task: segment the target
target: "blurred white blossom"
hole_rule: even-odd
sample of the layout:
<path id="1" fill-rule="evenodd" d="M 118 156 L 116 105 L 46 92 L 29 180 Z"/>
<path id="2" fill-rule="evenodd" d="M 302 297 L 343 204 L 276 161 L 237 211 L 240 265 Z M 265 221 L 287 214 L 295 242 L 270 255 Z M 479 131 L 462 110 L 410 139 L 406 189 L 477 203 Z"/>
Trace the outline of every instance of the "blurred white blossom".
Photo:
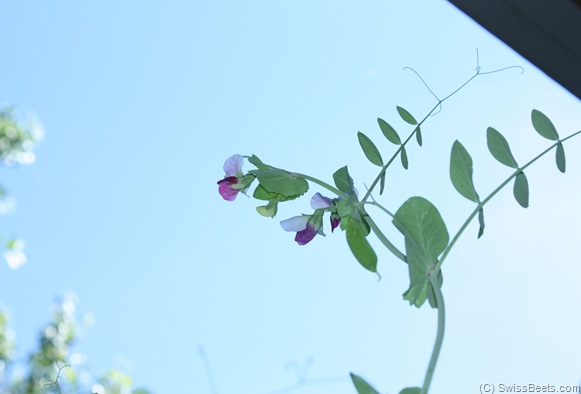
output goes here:
<path id="1" fill-rule="evenodd" d="M 14 270 L 25 264 L 27 262 L 27 258 L 23 251 L 25 245 L 23 240 L 14 240 L 9 242 L 8 248 L 4 253 L 4 258 L 10 268 Z"/>

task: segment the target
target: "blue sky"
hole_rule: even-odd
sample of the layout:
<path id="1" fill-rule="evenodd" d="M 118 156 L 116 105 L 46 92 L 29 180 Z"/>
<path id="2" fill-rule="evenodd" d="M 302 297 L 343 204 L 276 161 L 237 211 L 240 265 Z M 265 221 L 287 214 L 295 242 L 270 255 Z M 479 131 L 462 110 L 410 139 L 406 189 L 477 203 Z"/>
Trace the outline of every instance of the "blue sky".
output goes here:
<path id="1" fill-rule="evenodd" d="M 516 65 L 524 67 L 478 78 L 450 101 L 424 126 L 424 146 L 409 148 L 410 170 L 394 166 L 380 201 L 394 212 L 411 195 L 427 196 L 439 209 L 453 234 L 474 207 L 454 191 L 447 175 L 451 143 L 458 138 L 473 156 L 477 191 L 484 196 L 510 174 L 486 152 L 486 127 L 493 126 L 506 136 L 518 161 L 524 163 L 549 144 L 533 131 L 529 114 L 534 107 L 550 116 L 562 137 L 580 129 L 580 102 L 445 1 L 276 1 L 264 2 L 0 1 L 0 34 L 4 39 L 0 79 L 1 99 L 36 113 L 47 131 L 33 166 L 1 169 L 2 183 L 18 201 L 16 210 L 2 219 L 1 234 L 25 237 L 28 263 L 17 271 L 1 266 L 0 302 L 10 311 L 22 355 L 33 345 L 37 330 L 48 320 L 51 300 L 68 289 L 78 294 L 79 310 L 94 313 L 95 321 L 78 347 L 95 373 L 114 366 L 131 373 L 136 383 L 159 393 L 212 393 L 198 349 L 202 345 L 211 361 L 219 393 L 271 393 L 297 380 L 289 365 L 312 359 L 308 378 L 338 377 L 331 385 L 302 387 L 295 393 L 353 393 L 347 372 L 359 373 L 384 394 L 422 383 L 435 335 L 436 311 L 409 307 L 400 297 L 408 285 L 407 267 L 378 247 L 382 280 L 362 269 L 351 255 L 342 233 L 330 234 L 299 248 L 277 222 L 309 210 L 309 200 L 316 186 L 302 199 L 282 206 L 274 221 L 255 213 L 256 201 L 241 196 L 233 203 L 223 201 L 216 191 L 224 160 L 235 153 L 256 154 L 267 163 L 330 181 L 333 171 L 347 164 L 360 191 L 377 175 L 358 147 L 356 131 L 366 132 L 387 156 L 393 149 L 377 129 L 377 116 L 390 121 L 402 136 L 412 131 L 396 115 L 397 104 L 421 118 L 435 105 L 434 99 L 406 65 L 418 71 L 440 98 L 448 94 L 474 74 L 477 47 L 483 71 Z M 507 189 L 487 207 L 487 233 L 478 242 L 473 224 L 443 267 L 448 314 L 446 339 L 431 392 L 476 392 L 481 383 L 574 385 L 581 381 L 578 292 L 581 262 L 577 252 L 581 164 L 577 139 L 565 145 L 569 168 L 563 176 L 548 156 L 527 172 L 531 189 L 530 209 L 520 209 Z M 376 220 L 400 246 L 404 243 L 388 218 L 375 211 Z"/>

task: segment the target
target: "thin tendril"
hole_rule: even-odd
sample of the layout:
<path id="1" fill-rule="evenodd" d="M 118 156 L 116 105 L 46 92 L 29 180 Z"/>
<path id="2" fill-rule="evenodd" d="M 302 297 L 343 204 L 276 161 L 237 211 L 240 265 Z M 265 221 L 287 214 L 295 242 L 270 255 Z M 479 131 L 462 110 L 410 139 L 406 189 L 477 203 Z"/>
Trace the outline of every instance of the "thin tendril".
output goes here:
<path id="1" fill-rule="evenodd" d="M 524 74 L 524 69 L 522 66 L 512 65 L 514 66 L 510 66 L 506 67 L 491 71 L 485 72 L 480 72 L 480 69 L 478 69 L 478 74 L 480 75 L 484 75 L 491 74 L 507 70 L 508 69 L 517 68 L 521 70 L 521 75 Z"/>
<path id="2" fill-rule="evenodd" d="M 434 92 L 433 92 L 425 81 L 416 70 L 410 67 L 407 66 L 402 69 L 404 70 L 409 70 L 415 73 L 417 77 L 421 80 L 424 85 L 428 90 L 436 99 L 436 100 L 440 101 L 440 100 Z"/>
<path id="3" fill-rule="evenodd" d="M 377 207 L 386 213 L 393 218 L 395 218 L 395 215 L 392 213 L 386 208 L 377 202 L 372 194 L 369 195 L 369 196 L 372 200 L 372 202 L 364 202 L 364 204 L 375 206 Z M 365 186 L 368 191 L 369 189 L 365 183 L 364 182 L 364 186 Z"/>

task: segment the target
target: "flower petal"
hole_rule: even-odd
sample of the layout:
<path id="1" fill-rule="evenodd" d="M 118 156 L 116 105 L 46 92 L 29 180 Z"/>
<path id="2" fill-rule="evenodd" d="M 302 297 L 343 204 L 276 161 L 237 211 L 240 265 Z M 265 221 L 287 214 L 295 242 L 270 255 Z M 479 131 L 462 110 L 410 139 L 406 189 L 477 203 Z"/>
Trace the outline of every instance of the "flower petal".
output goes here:
<path id="1" fill-rule="evenodd" d="M 312 198 L 311 201 L 311 207 L 314 209 L 323 209 L 328 208 L 332 206 L 332 199 L 321 195 L 321 194 L 317 192 Z"/>
<path id="2" fill-rule="evenodd" d="M 340 219 L 339 217 L 335 217 L 331 216 L 331 220 L 330 218 L 332 231 L 333 233 L 334 229 L 338 227 L 340 223 Z"/>
<path id="3" fill-rule="evenodd" d="M 11 269 L 15 270 L 26 263 L 27 261 L 26 255 L 20 250 L 8 250 L 4 252 L 4 257 L 7 263 Z"/>
<path id="4" fill-rule="evenodd" d="M 229 201 L 234 201 L 237 195 L 240 191 L 240 190 L 233 189 L 230 187 L 230 183 L 226 182 L 219 182 L 219 192 L 223 199 Z"/>
<path id="5" fill-rule="evenodd" d="M 243 175 L 242 171 L 243 159 L 240 154 L 235 154 L 226 160 L 223 167 L 225 174 L 229 176 Z"/>
<path id="6" fill-rule="evenodd" d="M 306 215 L 297 216 L 281 221 L 280 223 L 282 227 L 285 231 L 293 231 L 298 232 L 306 229 L 308 221 L 310 216 Z"/>
<path id="7" fill-rule="evenodd" d="M 239 180 L 237 177 L 233 176 L 229 176 L 224 178 L 216 183 L 220 185 L 224 184 L 231 185 L 236 184 L 240 181 Z"/>
<path id="8" fill-rule="evenodd" d="M 310 223 L 308 223 L 305 229 L 301 231 L 297 232 L 297 233 L 295 237 L 295 241 L 300 245 L 305 245 L 312 240 L 316 236 L 317 232 L 314 226 Z"/>

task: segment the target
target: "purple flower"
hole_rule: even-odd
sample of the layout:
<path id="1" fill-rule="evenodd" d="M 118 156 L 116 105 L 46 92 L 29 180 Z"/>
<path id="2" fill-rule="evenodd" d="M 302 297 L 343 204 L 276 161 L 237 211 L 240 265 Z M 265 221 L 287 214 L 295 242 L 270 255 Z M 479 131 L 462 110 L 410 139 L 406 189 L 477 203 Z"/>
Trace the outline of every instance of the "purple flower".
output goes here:
<path id="1" fill-rule="evenodd" d="M 324 196 L 317 192 L 311 199 L 311 207 L 314 209 L 325 209 L 330 208 L 333 204 L 333 200 L 330 198 Z"/>
<path id="2" fill-rule="evenodd" d="M 340 224 L 340 217 L 336 214 L 332 213 L 331 216 L 330 220 L 331 222 L 331 227 L 333 233 L 334 231 L 334 229 L 338 227 Z"/>
<path id="3" fill-rule="evenodd" d="M 295 241 L 300 245 L 305 245 L 313 239 L 318 234 L 324 235 L 321 225 L 318 230 L 314 222 L 313 221 L 314 215 L 303 215 L 294 217 L 281 221 L 281 225 L 285 231 L 294 231 L 297 233 L 295 237 Z"/>
<path id="4" fill-rule="evenodd" d="M 319 193 L 316 193 L 311 200 L 311 207 L 314 209 L 326 209 L 333 208 L 333 199 L 323 196 Z M 332 209 L 330 221 L 331 225 L 332 232 L 334 232 L 334 229 L 338 227 L 340 223 L 340 218 L 334 209 Z"/>
<path id="5" fill-rule="evenodd" d="M 223 167 L 226 176 L 222 180 L 218 181 L 220 195 L 227 201 L 234 201 L 239 192 L 243 192 L 248 188 L 254 177 L 250 176 L 250 177 L 244 175 L 242 171 L 243 159 L 241 155 L 235 154 L 226 160 Z"/>
<path id="6" fill-rule="evenodd" d="M 313 240 L 317 234 L 324 235 L 322 228 L 323 227 L 322 220 L 324 211 L 334 209 L 334 203 L 332 199 L 324 196 L 317 192 L 311 199 L 311 206 L 315 211 L 315 213 L 311 215 L 303 215 L 294 217 L 281 221 L 281 225 L 285 231 L 292 231 L 296 232 L 295 241 L 300 245 L 304 245 Z M 332 231 L 339 225 L 339 216 L 332 213 L 331 222 Z"/>

